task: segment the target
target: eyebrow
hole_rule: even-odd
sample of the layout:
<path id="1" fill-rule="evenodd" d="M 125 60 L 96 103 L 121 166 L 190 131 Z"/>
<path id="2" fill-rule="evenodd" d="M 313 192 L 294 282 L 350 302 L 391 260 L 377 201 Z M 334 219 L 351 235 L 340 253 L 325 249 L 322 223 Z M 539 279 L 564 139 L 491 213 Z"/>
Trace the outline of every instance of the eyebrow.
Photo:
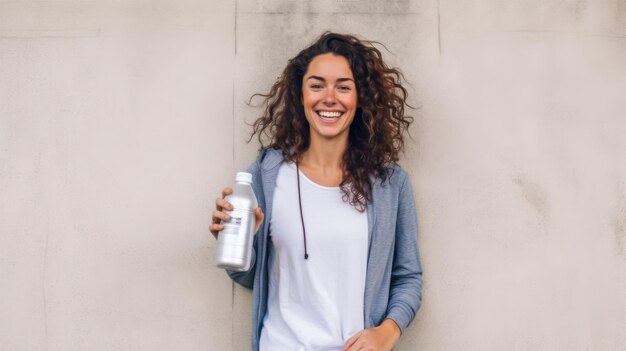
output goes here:
<path id="1" fill-rule="evenodd" d="M 325 82 L 326 80 L 322 77 L 313 75 L 309 77 L 308 76 L 307 80 L 312 79 L 316 79 Z M 346 78 L 339 78 L 336 80 L 337 82 L 352 81 L 354 82 L 355 81 L 351 78 L 344 77 Z"/>

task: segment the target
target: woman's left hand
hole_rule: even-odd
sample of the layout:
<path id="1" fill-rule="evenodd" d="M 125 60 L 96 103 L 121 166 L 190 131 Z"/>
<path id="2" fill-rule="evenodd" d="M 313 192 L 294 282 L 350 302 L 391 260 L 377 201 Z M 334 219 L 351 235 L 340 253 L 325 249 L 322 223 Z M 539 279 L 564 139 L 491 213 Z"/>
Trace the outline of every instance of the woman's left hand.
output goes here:
<path id="1" fill-rule="evenodd" d="M 391 350 L 399 338 L 401 334 L 400 330 L 396 323 L 390 319 L 385 319 L 382 324 L 377 327 L 363 330 L 354 335 L 349 339 L 345 343 L 342 351 L 387 351 Z"/>

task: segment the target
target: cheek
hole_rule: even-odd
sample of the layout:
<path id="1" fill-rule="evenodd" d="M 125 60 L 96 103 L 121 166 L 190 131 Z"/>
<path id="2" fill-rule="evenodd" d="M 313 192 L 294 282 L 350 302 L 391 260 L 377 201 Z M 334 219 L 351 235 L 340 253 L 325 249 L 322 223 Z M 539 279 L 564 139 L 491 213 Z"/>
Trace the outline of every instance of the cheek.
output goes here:
<path id="1" fill-rule="evenodd" d="M 314 94 L 310 93 L 304 93 L 301 98 L 302 105 L 306 108 L 311 108 L 314 106 L 316 99 Z"/>
<path id="2" fill-rule="evenodd" d="M 347 106 L 352 109 L 356 109 L 357 107 L 357 100 L 358 102 L 356 95 L 352 96 L 345 100 L 347 101 L 345 102 Z"/>

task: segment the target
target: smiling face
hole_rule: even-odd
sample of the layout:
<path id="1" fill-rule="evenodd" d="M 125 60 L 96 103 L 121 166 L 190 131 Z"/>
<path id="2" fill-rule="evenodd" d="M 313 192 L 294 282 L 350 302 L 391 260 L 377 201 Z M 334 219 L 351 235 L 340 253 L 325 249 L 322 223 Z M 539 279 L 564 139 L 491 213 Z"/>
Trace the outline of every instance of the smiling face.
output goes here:
<path id="1" fill-rule="evenodd" d="M 328 53 L 315 56 L 309 64 L 303 78 L 302 87 L 302 102 L 307 120 L 309 124 L 311 141 L 323 139 L 342 140 L 348 141 L 349 127 L 354 117 L 357 107 L 357 93 L 354 78 L 348 62 L 345 57 Z"/>

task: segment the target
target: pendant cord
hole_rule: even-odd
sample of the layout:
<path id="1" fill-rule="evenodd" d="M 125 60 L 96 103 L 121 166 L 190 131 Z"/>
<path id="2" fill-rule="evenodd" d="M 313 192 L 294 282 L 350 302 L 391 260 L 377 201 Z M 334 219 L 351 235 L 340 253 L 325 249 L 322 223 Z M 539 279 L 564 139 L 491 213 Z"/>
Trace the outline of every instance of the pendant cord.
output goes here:
<path id="1" fill-rule="evenodd" d="M 304 223 L 302 207 L 301 198 L 300 182 L 299 169 L 298 161 L 296 160 L 297 182 L 298 191 L 298 195 L 300 214 L 302 226 L 303 235 L 304 247 L 304 260 L 308 259 L 307 244 L 305 227 Z"/>

